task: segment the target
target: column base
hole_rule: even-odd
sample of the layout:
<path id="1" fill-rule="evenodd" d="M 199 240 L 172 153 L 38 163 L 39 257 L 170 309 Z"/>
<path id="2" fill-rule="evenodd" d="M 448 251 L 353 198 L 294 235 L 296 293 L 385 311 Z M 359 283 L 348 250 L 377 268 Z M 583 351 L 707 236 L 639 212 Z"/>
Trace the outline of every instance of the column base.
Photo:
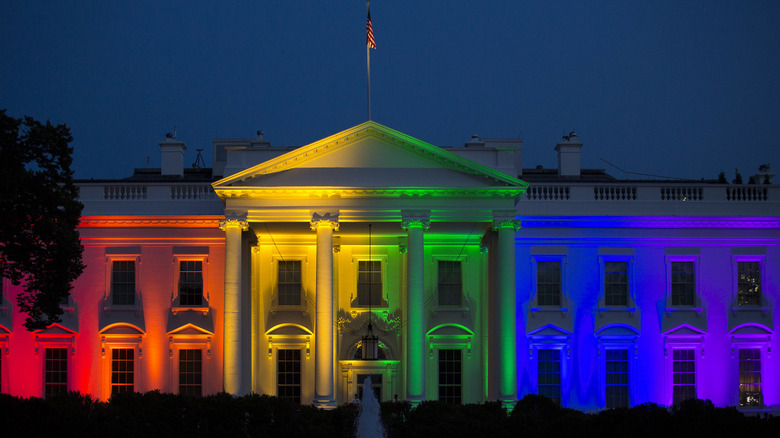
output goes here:
<path id="1" fill-rule="evenodd" d="M 333 400 L 314 400 L 313 403 L 314 406 L 320 409 L 327 410 L 332 410 L 336 408 L 337 407 L 337 403 Z"/>

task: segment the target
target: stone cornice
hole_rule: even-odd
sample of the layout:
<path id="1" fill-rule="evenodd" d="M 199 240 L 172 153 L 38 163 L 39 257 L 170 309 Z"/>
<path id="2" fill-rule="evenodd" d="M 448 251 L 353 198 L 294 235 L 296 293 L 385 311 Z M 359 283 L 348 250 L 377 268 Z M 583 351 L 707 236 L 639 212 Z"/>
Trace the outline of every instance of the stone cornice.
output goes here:
<path id="1" fill-rule="evenodd" d="M 670 229 L 688 229 L 692 228 L 709 229 L 780 229 L 780 218 L 772 217 L 671 217 L 665 216 L 653 217 L 647 216 L 635 217 L 526 217 L 520 216 L 524 228 L 647 228 Z"/>
<path id="2" fill-rule="evenodd" d="M 246 187 L 219 187 L 215 189 L 219 197 L 223 199 L 235 198 L 262 199 L 284 198 L 289 199 L 305 199 L 318 198 L 322 199 L 335 198 L 463 198 L 516 198 L 522 195 L 525 189 L 520 187 L 378 187 L 258 187 L 244 186 Z"/>
<path id="3" fill-rule="evenodd" d="M 113 228 L 130 227 L 163 227 L 186 228 L 217 228 L 221 216 L 131 216 L 122 216 L 112 215 L 110 216 L 83 216 L 80 221 L 79 227 L 109 227 Z"/>

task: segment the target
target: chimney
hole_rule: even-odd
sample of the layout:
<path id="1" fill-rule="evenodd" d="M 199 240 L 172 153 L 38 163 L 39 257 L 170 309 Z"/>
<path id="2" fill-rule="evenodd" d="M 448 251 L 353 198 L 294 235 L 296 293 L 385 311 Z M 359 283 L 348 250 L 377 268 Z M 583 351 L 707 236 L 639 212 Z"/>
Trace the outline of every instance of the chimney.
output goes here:
<path id="1" fill-rule="evenodd" d="M 581 177 L 581 163 L 580 156 L 583 143 L 579 141 L 576 132 L 570 132 L 569 136 L 564 136 L 561 141 L 556 145 L 555 149 L 558 154 L 558 172 L 560 176 L 573 177 Z"/>
<path id="2" fill-rule="evenodd" d="M 173 135 L 167 132 L 165 141 L 159 143 L 161 150 L 161 173 L 163 176 L 168 175 L 177 175 L 183 178 L 184 164 L 184 159 L 183 157 L 186 147 L 184 143 L 175 139 Z"/>

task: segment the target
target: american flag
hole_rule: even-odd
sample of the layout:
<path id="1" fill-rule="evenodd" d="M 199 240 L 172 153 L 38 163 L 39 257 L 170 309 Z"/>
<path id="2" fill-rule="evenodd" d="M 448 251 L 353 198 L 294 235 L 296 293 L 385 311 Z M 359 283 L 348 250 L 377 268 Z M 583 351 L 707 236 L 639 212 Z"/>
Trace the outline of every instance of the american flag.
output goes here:
<path id="1" fill-rule="evenodd" d="M 370 11 L 367 7 L 367 22 L 366 24 L 367 40 L 366 40 L 368 48 L 376 49 L 376 45 L 375 43 L 372 24 L 370 15 Z"/>

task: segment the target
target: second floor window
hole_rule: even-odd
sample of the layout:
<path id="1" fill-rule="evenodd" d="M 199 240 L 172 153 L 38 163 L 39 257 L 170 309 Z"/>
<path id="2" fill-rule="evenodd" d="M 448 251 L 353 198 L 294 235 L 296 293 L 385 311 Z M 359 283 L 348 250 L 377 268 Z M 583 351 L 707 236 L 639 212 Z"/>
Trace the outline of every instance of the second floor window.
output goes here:
<path id="1" fill-rule="evenodd" d="M 605 304 L 609 306 L 626 306 L 628 302 L 628 263 L 624 261 L 607 261 L 604 265 L 604 294 Z"/>
<path id="2" fill-rule="evenodd" d="M 690 306 L 694 305 L 695 287 L 695 282 L 694 261 L 671 261 L 671 284 L 672 306 Z"/>
<path id="3" fill-rule="evenodd" d="M 760 263 L 756 261 L 738 261 L 738 278 L 737 282 L 738 294 L 738 303 L 740 306 L 745 305 L 760 305 L 761 281 Z"/>
<path id="4" fill-rule="evenodd" d="M 129 260 L 114 260 L 112 263 L 111 282 L 112 305 L 135 305 L 135 261 Z"/>
<path id="5" fill-rule="evenodd" d="M 301 305 L 301 291 L 302 287 L 301 278 L 301 261 L 297 260 L 286 261 L 280 260 L 278 263 L 278 305 L 287 306 L 297 306 Z"/>
<path id="6" fill-rule="evenodd" d="M 462 303 L 462 286 L 461 265 L 460 261 L 440 261 L 438 263 L 438 304 L 445 306 L 460 306 Z"/>
<path id="7" fill-rule="evenodd" d="M 382 291 L 383 287 L 382 282 L 381 261 L 373 261 L 365 260 L 358 263 L 357 298 L 358 305 L 363 306 L 379 306 L 381 303 Z"/>
<path id="8" fill-rule="evenodd" d="M 539 261 L 537 264 L 537 301 L 539 306 L 561 306 L 561 292 L 562 288 L 561 281 L 561 266 L 560 261 Z"/>
<path id="9" fill-rule="evenodd" d="M 203 284 L 202 261 L 198 260 L 196 261 L 180 261 L 179 280 L 179 304 L 182 306 L 201 306 L 203 299 Z"/>

